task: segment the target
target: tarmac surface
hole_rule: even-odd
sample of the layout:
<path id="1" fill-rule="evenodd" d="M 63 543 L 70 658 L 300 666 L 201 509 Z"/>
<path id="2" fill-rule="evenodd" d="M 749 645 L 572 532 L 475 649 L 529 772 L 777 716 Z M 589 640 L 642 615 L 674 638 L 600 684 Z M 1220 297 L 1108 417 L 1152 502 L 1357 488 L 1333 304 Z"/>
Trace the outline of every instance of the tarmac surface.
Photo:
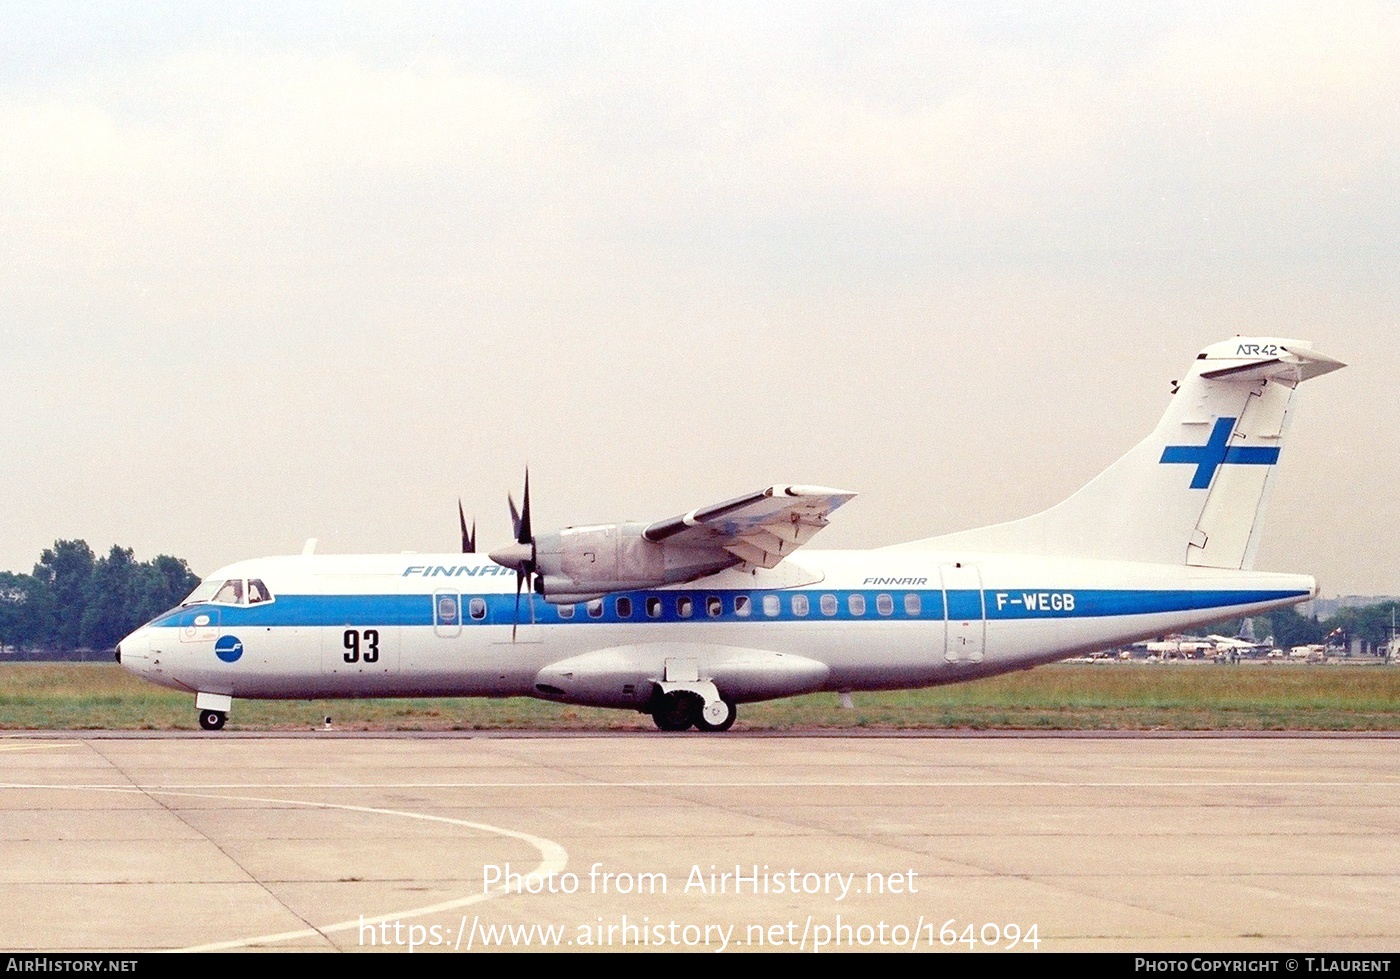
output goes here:
<path id="1" fill-rule="evenodd" d="M 1389 738 L 896 737 L 838 738 L 669 735 L 408 737 L 258 736 L 11 736 L 0 738 L 0 950 L 109 951 L 165 949 L 449 950 L 542 949 L 1009 949 L 1049 951 L 1394 951 L 1400 949 L 1400 740 Z"/>

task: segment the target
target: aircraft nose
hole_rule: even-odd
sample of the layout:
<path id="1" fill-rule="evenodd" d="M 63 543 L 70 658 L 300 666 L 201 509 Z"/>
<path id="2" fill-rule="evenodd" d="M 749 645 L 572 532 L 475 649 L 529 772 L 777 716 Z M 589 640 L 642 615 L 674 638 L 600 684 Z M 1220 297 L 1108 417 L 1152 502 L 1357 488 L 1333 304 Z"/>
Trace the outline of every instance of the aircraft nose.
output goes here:
<path id="1" fill-rule="evenodd" d="M 125 668 L 137 673 L 144 673 L 150 658 L 150 642 L 149 631 L 144 627 L 121 639 L 116 648 L 116 660 Z"/>

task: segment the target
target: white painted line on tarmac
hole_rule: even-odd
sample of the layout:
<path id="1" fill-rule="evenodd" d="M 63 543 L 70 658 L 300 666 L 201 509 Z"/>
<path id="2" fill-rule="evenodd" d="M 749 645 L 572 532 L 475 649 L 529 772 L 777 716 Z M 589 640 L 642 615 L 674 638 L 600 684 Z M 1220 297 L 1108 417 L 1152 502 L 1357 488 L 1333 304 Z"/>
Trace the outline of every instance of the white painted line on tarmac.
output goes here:
<path id="1" fill-rule="evenodd" d="M 348 783 L 163 783 L 137 787 L 152 792 L 167 792 L 217 790 L 347 790 L 370 789 L 538 789 L 587 788 L 611 789 L 770 788 L 985 788 L 989 787 L 1104 788 L 1278 787 L 1323 788 L 1343 787 L 1364 788 L 1400 787 L 1400 773 L 1377 780 L 1232 780 L 1206 779 L 1183 781 L 963 780 L 772 780 L 591 781 L 472 782 Z M 0 783 L 0 790 L 76 789 L 129 790 L 132 783 L 77 785 L 34 783 Z"/>
<path id="2" fill-rule="evenodd" d="M 385 808 L 300 800 L 218 794 L 132 786 L 90 785 L 36 785 L 4 784 L 0 789 L 25 788 L 77 791 L 97 791 L 130 794 L 147 794 L 302 807 L 382 815 L 453 825 L 522 841 L 534 846 L 540 853 L 541 863 L 525 876 L 536 875 L 543 877 L 562 872 L 568 863 L 568 853 L 562 845 L 554 841 L 522 831 L 432 814 Z M 200 952 L 224 950 L 318 937 L 324 938 L 327 934 L 449 911 L 484 901 L 509 893 L 504 887 L 433 904 L 369 917 L 360 917 L 323 926 L 244 938 L 183 948 L 175 951 Z M 347 783 L 344 788 L 364 788 Z"/>
<path id="3" fill-rule="evenodd" d="M 531 873 L 542 877 L 563 871 L 568 861 L 568 854 L 563 846 L 554 841 L 528 833 L 454 818 L 410 811 L 342 804 L 266 798 L 226 796 L 160 790 L 151 794 L 204 798 L 219 798 L 237 801 L 290 805 L 392 816 L 454 825 L 523 841 L 533 846 L 540 852 L 541 862 Z M 178 951 L 191 952 L 214 951 L 289 941 L 351 930 L 357 928 L 449 911 L 484 901 L 508 893 L 503 887 L 447 901 L 372 917 L 361 917 L 315 928 L 260 936 L 184 948 Z"/>
<path id="4" fill-rule="evenodd" d="M 56 742 L 52 743 L 8 744 L 0 745 L 0 752 L 9 752 L 43 750 L 51 748 L 65 748 L 84 747 L 84 742 Z"/>

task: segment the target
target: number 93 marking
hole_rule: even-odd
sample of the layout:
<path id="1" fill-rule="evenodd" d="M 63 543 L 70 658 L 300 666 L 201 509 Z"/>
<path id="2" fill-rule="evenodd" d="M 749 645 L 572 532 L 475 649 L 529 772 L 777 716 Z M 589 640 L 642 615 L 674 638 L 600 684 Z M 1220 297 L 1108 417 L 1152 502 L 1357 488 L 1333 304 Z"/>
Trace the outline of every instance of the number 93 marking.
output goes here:
<path id="1" fill-rule="evenodd" d="M 346 663 L 354 663 L 362 661 L 368 664 L 376 663 L 379 658 L 379 632 L 375 629 L 366 629 L 362 632 L 354 629 L 348 629 L 344 631 L 343 644 L 346 650 L 343 657 Z"/>

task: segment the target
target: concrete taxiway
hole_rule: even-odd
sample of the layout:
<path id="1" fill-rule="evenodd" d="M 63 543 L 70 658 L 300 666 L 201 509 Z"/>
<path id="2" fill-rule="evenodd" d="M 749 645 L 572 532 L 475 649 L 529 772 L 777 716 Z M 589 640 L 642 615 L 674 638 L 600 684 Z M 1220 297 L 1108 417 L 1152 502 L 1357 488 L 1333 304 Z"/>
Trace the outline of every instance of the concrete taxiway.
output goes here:
<path id="1" fill-rule="evenodd" d="M 42 737 L 17 734 L 0 741 L 0 949 L 58 951 L 205 948 L 478 950 L 495 947 L 730 950 L 1036 947 L 1041 951 L 1400 950 L 1400 740 L 1379 738 L 763 738 L 645 735 L 609 737 Z"/>

